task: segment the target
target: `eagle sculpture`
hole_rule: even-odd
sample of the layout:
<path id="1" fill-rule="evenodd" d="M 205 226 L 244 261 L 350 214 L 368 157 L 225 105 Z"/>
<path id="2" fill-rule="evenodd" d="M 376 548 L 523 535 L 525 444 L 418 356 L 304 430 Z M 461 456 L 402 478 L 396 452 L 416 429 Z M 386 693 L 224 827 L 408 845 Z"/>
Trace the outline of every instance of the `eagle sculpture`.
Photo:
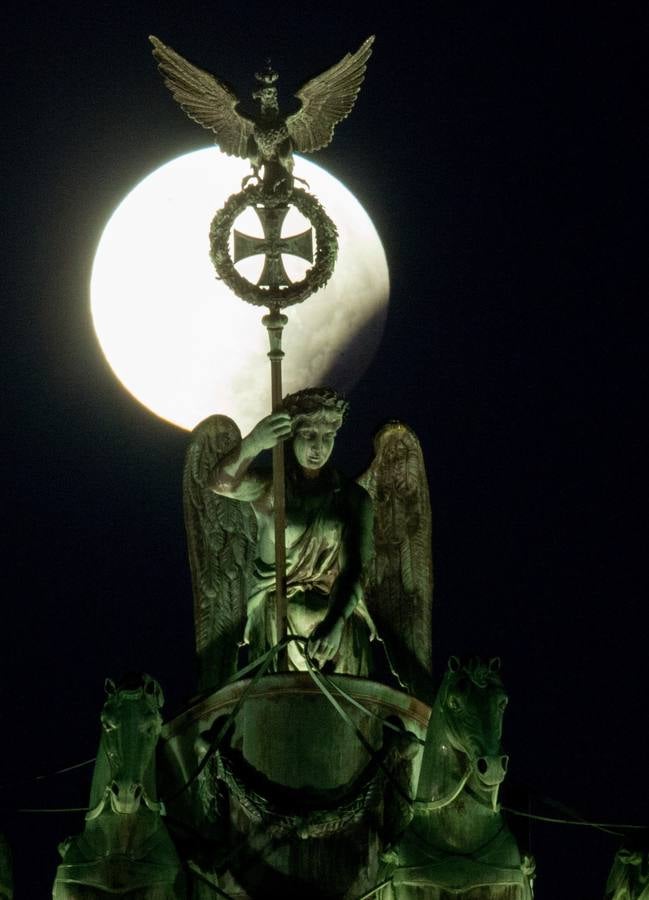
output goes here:
<path id="1" fill-rule="evenodd" d="M 351 112 L 362 83 L 374 38 L 369 36 L 354 54 L 348 53 L 335 65 L 307 81 L 295 94 L 301 105 L 295 113 L 285 116 L 280 113 L 276 85 L 278 74 L 268 66 L 255 76 L 260 88 L 251 95 L 259 102 L 259 111 L 253 119 L 239 111 L 239 100 L 232 89 L 214 76 L 196 67 L 155 37 L 150 36 L 154 55 L 167 86 L 175 99 L 190 118 L 216 135 L 216 144 L 227 154 L 249 159 L 255 177 L 264 169 L 264 186 L 273 189 L 283 182 L 292 185 L 293 151 L 313 152 L 331 143 L 335 126 Z"/>

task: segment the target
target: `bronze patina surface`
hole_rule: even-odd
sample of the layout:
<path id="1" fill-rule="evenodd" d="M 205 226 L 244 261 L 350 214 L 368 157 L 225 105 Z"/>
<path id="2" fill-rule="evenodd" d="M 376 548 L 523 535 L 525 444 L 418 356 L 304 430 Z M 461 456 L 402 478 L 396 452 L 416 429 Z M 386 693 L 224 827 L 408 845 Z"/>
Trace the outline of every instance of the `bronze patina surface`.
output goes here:
<path id="1" fill-rule="evenodd" d="M 101 713 L 102 734 L 93 775 L 89 808 L 83 833 L 65 840 L 59 847 L 62 860 L 57 870 L 53 890 L 54 900 L 72 900 L 122 895 L 150 900 L 183 900 L 186 896 L 185 880 L 180 861 L 162 816 L 162 805 L 158 800 L 155 764 L 155 751 L 162 725 L 161 708 L 164 699 L 159 683 L 147 675 L 129 677 L 117 685 L 108 678 L 106 682 L 107 698 Z"/>
<path id="2" fill-rule="evenodd" d="M 465 896 L 474 900 L 532 900 L 535 865 L 531 857 L 522 857 L 515 839 L 505 822 L 498 803 L 498 795 L 508 769 L 508 758 L 502 748 L 502 719 L 508 700 L 500 678 L 500 659 L 485 661 L 472 659 L 464 663 L 452 657 L 434 702 L 428 727 L 412 821 L 388 858 L 392 861 L 391 883 L 380 894 L 382 900 L 443 900 L 450 896 Z"/>
<path id="3" fill-rule="evenodd" d="M 285 320 L 279 310 L 304 300 L 325 285 L 333 272 L 338 248 L 336 228 L 314 196 L 294 188 L 293 150 L 312 152 L 330 143 L 335 126 L 350 113 L 359 92 L 374 38 L 370 36 L 353 55 L 348 53 L 340 62 L 305 83 L 296 94 L 301 107 L 289 116 L 280 115 L 276 83 L 278 75 L 268 66 L 255 76 L 260 86 L 253 96 L 259 103 L 259 113 L 252 118 L 242 114 L 236 94 L 219 79 L 195 66 L 151 35 L 154 55 L 168 87 L 188 116 L 215 134 L 217 144 L 226 153 L 249 159 L 253 174 L 243 179 L 242 190 L 231 197 L 213 219 L 210 231 L 211 257 L 218 275 L 241 300 L 268 307 L 269 315 L 264 320 L 270 339 L 271 381 L 271 407 L 276 413 L 282 399 L 281 340 Z M 273 492 L 275 512 L 276 634 L 281 642 L 286 634 L 284 476 L 284 463 L 281 445 L 273 448 Z M 264 224 L 264 243 L 254 249 L 262 252 L 266 261 L 259 283 L 253 284 L 238 272 L 234 263 L 248 255 L 252 245 L 235 236 L 235 259 L 230 256 L 229 243 L 235 221 L 248 206 L 254 208 Z M 311 233 L 303 233 L 298 240 L 282 238 L 281 225 L 290 206 L 297 208 L 316 231 L 315 264 L 298 283 L 291 283 L 283 266 L 282 253 L 292 253 L 311 258 Z M 288 664 L 283 650 L 278 660 L 282 669 Z M 251 177 L 257 184 L 245 187 Z"/>
<path id="4" fill-rule="evenodd" d="M 411 430 L 397 422 L 385 427 L 377 438 L 375 460 L 357 483 L 341 474 L 329 463 L 346 408 L 345 401 L 328 388 L 313 388 L 285 397 L 282 409 L 261 420 L 244 439 L 229 418 L 213 416 L 195 429 L 188 451 L 184 478 L 185 514 L 194 589 L 196 636 L 203 689 L 214 688 L 235 673 L 238 643 L 248 644 L 252 660 L 277 643 L 275 608 L 275 508 L 270 471 L 253 466 L 260 452 L 289 441 L 286 516 L 286 584 L 291 632 L 307 638 L 312 659 L 333 671 L 365 675 L 375 670 L 378 656 L 387 671 L 393 667 L 402 684 L 411 683 L 425 700 L 429 695 L 432 660 L 429 631 L 432 587 L 430 504 L 419 444 Z M 297 643 L 289 649 L 291 669 L 307 669 L 307 663 Z M 389 662 L 379 644 L 385 632 Z M 369 653 L 374 640 L 377 653 Z"/>
<path id="5" fill-rule="evenodd" d="M 292 184 L 293 152 L 313 152 L 331 143 L 335 126 L 350 114 L 361 86 L 374 39 L 368 37 L 354 54 L 348 53 L 335 65 L 303 84 L 296 94 L 300 104 L 298 111 L 288 116 L 280 114 L 276 83 L 279 76 L 269 65 L 255 76 L 259 86 L 252 97 L 259 101 L 259 112 L 251 119 L 239 109 L 239 100 L 233 90 L 217 77 L 196 67 L 155 37 L 151 36 L 154 56 L 174 98 L 190 118 L 215 134 L 216 143 L 225 153 L 249 159 L 255 177 L 263 167 L 265 188 L 272 192 L 281 180 Z"/>

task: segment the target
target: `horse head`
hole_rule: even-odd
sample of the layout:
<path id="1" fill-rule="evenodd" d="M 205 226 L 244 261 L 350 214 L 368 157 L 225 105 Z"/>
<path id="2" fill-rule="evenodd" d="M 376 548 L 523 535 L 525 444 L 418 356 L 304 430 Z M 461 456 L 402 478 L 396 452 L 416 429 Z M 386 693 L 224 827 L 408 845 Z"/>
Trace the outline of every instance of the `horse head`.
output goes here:
<path id="1" fill-rule="evenodd" d="M 506 775 L 508 760 L 501 747 L 503 715 L 507 702 L 500 675 L 500 661 L 472 659 L 464 664 L 452 656 L 431 710 L 411 826 L 406 830 L 395 851 L 397 866 L 393 874 L 394 896 L 402 897 L 486 897 L 531 900 L 534 865 L 530 857 L 523 858 L 498 806 L 498 791 Z"/>
<path id="2" fill-rule="evenodd" d="M 66 840 L 59 848 L 63 860 L 57 868 L 52 896 L 57 900 L 106 897 L 171 898 L 186 898 L 185 881 L 178 856 L 161 814 L 163 805 L 156 801 L 155 750 L 162 726 L 161 709 L 164 699 L 159 684 L 147 674 L 129 675 L 116 684 L 108 678 L 105 683 L 106 698 L 101 714 L 102 731 L 93 774 L 90 803 L 83 832 Z"/>
<path id="3" fill-rule="evenodd" d="M 155 801 L 154 754 L 162 725 L 160 710 L 163 704 L 163 695 L 158 681 L 145 674 L 126 677 L 117 684 L 108 678 L 105 683 L 107 697 L 101 715 L 102 734 L 99 756 L 102 761 L 100 783 L 93 783 L 93 801 L 87 819 L 95 818 L 102 812 L 108 799 L 113 813 L 124 815 L 136 814 L 142 802 L 152 811 L 159 812 L 160 804 Z"/>
<path id="4" fill-rule="evenodd" d="M 507 773 L 508 757 L 503 753 L 501 744 L 503 714 L 508 701 L 500 676 L 500 659 L 491 659 L 488 663 L 475 658 L 463 665 L 456 657 L 451 657 L 432 711 L 418 794 L 419 799 L 440 808 L 456 799 L 466 787 L 477 800 L 489 805 L 495 811 L 497 807 L 498 790 Z"/>

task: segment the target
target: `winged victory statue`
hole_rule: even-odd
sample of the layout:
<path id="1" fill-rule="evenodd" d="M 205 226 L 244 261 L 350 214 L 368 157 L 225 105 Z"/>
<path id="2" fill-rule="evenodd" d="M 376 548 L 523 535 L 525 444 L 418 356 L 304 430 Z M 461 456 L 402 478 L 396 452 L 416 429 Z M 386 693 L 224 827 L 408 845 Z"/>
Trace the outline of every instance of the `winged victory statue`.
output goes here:
<path id="1" fill-rule="evenodd" d="M 260 87 L 252 95 L 259 103 L 258 114 L 252 118 L 242 112 L 239 99 L 231 87 L 213 75 L 195 66 L 155 37 L 150 36 L 154 56 L 171 94 L 190 118 L 216 135 L 216 143 L 224 153 L 249 159 L 255 177 L 264 169 L 263 185 L 271 190 L 283 183 L 292 186 L 293 152 L 313 152 L 328 145 L 332 139 L 335 126 L 350 114 L 362 84 L 374 37 L 368 37 L 355 53 L 348 53 L 336 64 L 303 84 L 295 95 L 301 104 L 298 110 L 290 115 L 280 113 L 276 83 L 279 75 L 269 65 L 255 76 Z"/>
<path id="2" fill-rule="evenodd" d="M 430 501 L 421 448 L 412 430 L 393 421 L 376 434 L 372 464 L 360 478 L 352 481 L 329 464 L 334 442 L 347 410 L 347 401 L 328 388 L 311 388 L 286 396 L 281 409 L 262 419 L 244 439 L 232 419 L 214 414 L 194 428 L 187 453 L 184 476 L 184 507 L 194 598 L 194 615 L 201 690 L 215 690 L 236 673 L 238 648 L 247 644 L 250 660 L 258 657 L 275 644 L 272 533 L 273 506 L 270 473 L 259 466 L 258 454 L 282 441 L 287 441 L 286 576 L 289 633 L 306 636 L 311 654 L 325 671 L 376 677 L 395 677 L 416 696 L 426 696 L 432 667 L 431 632 L 432 578 Z M 295 645 L 288 662 L 291 669 L 307 668 Z"/>

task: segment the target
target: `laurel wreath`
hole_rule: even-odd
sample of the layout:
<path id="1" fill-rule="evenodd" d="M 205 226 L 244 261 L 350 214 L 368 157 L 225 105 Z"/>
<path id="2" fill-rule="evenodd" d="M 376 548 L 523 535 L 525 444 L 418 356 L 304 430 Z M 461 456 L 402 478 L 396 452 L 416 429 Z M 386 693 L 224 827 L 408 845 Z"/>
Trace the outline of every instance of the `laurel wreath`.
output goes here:
<path id="1" fill-rule="evenodd" d="M 302 189 L 294 188 L 288 195 L 280 193 L 275 195 L 263 190 L 263 184 L 250 185 L 238 193 L 231 196 L 213 218 L 210 228 L 210 256 L 218 276 L 238 297 L 251 304 L 281 309 L 301 302 L 328 283 L 334 268 L 338 251 L 337 229 L 316 198 Z M 267 208 L 286 204 L 294 206 L 314 227 L 316 239 L 316 252 L 314 264 L 302 280 L 281 288 L 272 289 L 254 284 L 246 279 L 236 269 L 229 253 L 229 239 L 235 220 L 250 206 L 261 205 Z"/>

